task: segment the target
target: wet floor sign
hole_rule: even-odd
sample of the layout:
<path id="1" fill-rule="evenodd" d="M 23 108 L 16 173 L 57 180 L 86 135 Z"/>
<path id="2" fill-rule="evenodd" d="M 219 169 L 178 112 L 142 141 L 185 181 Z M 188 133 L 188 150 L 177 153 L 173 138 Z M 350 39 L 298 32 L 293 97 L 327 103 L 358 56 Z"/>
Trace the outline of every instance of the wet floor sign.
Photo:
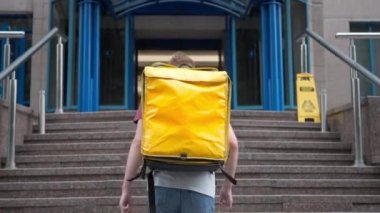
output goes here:
<path id="1" fill-rule="evenodd" d="M 320 114 L 319 107 L 316 90 L 314 77 L 312 74 L 306 73 L 301 73 L 297 74 L 297 80 L 296 84 L 297 90 L 297 99 L 298 117 L 298 121 L 301 122 L 312 122 L 319 123 L 320 121 Z"/>

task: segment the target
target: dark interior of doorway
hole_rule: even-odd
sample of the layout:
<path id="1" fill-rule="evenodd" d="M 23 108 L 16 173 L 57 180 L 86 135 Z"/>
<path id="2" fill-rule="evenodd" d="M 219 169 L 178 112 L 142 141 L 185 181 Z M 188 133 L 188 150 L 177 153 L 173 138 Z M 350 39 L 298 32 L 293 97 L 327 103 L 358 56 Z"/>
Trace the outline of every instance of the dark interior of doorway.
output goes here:
<path id="1" fill-rule="evenodd" d="M 136 55 L 135 59 L 136 71 L 136 91 L 140 91 L 140 85 L 139 81 L 141 81 L 141 74 L 145 66 L 150 64 L 143 64 L 139 59 L 139 52 L 146 51 L 163 52 L 167 53 L 169 52 L 173 53 L 177 51 L 181 51 L 190 53 L 198 53 L 207 52 L 207 54 L 212 53 L 217 59 L 217 63 L 214 62 L 211 64 L 204 63 L 198 65 L 202 66 L 211 66 L 216 67 L 220 70 L 224 70 L 223 55 L 223 50 L 222 52 L 223 43 L 221 39 L 138 39 L 135 43 Z M 136 104 L 140 103 L 140 92 L 137 92 L 136 97 Z M 196 58 L 194 59 L 196 66 L 197 64 Z M 168 61 L 158 61 L 166 63 Z"/>

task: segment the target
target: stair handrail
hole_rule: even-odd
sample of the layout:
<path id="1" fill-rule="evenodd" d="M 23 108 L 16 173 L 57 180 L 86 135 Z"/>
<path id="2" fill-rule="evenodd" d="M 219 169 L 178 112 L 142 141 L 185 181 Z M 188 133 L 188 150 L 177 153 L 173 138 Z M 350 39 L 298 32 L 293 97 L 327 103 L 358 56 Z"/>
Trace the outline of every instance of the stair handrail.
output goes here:
<path id="1" fill-rule="evenodd" d="M 309 29 L 306 29 L 306 34 L 313 39 L 323 47 L 328 50 L 348 65 L 350 66 L 351 72 L 351 86 L 353 111 L 354 123 L 355 149 L 355 161 L 354 166 L 359 167 L 365 166 L 364 159 L 363 147 L 362 134 L 361 113 L 360 92 L 360 80 L 358 77 L 357 72 L 361 73 L 368 80 L 376 85 L 380 86 L 380 78 L 375 75 L 371 72 L 365 68 L 356 61 L 356 48 L 353 39 L 361 39 L 376 38 L 380 38 L 380 33 L 337 33 L 335 38 L 346 38 L 350 39 L 350 57 L 349 57 L 323 39 L 321 36 Z"/>
<path id="2" fill-rule="evenodd" d="M 356 70 L 370 81 L 378 86 L 380 86 L 380 78 L 375 75 L 367 69 L 349 57 L 343 53 L 337 48 L 330 44 L 323 38 L 319 35 L 313 31 L 309 29 L 306 29 L 306 34 L 310 37 L 312 38 L 323 47 L 329 51 L 344 62 L 351 67 Z"/>
<path id="3" fill-rule="evenodd" d="M 364 166 L 363 152 L 362 131 L 361 115 L 360 90 L 360 80 L 358 77 L 357 71 L 351 68 L 351 94 L 353 109 L 354 120 L 354 124 L 355 148 L 356 155 L 355 164 L 357 166 Z M 380 39 L 380 32 L 336 32 L 336 38 L 341 39 L 349 39 L 350 43 L 349 48 L 350 57 L 355 61 L 357 61 L 357 53 L 356 49 L 355 40 L 360 39 Z"/>
<path id="4" fill-rule="evenodd" d="M 20 56 L 5 69 L 4 70 L 0 72 L 0 81 L 4 80 L 7 76 L 11 74 L 13 70 L 15 70 L 23 63 L 30 58 L 49 41 L 55 36 L 61 37 L 63 39 L 63 43 L 67 41 L 67 36 L 56 27 L 55 27 L 47 33 L 43 38 L 34 45 L 28 49 L 25 53 Z"/>
<path id="5" fill-rule="evenodd" d="M 15 39 L 24 38 L 25 36 L 25 32 L 23 31 L 0 31 L 0 38 L 5 39 L 5 42 L 3 50 L 3 67 L 1 68 L 5 69 L 8 65 L 9 66 L 11 59 L 11 48 L 10 39 Z M 8 78 L 8 79 L 3 80 L 2 97 L 4 100 L 8 99 L 8 87 L 11 79 Z M 12 74 L 12 80 L 14 80 L 15 75 L 14 77 Z"/>
<path id="6" fill-rule="evenodd" d="M 63 46 L 62 42 L 67 42 L 67 36 L 63 33 L 56 27 L 55 27 L 46 34 L 43 38 L 30 48 L 2 71 L 0 73 L 0 82 L 6 78 L 10 75 L 12 75 L 11 88 L 10 86 L 9 109 L 10 113 L 9 113 L 8 150 L 8 154 L 7 159 L 6 168 L 11 169 L 16 169 L 15 156 L 15 134 L 16 112 L 16 100 L 17 82 L 15 79 L 15 72 L 18 67 L 29 59 L 38 51 L 49 41 L 56 36 L 58 37 L 57 52 L 57 104 L 57 108 L 56 112 L 62 113 L 62 97 L 63 63 Z M 3 32 L 5 37 L 8 33 L 8 37 L 12 32 Z"/>

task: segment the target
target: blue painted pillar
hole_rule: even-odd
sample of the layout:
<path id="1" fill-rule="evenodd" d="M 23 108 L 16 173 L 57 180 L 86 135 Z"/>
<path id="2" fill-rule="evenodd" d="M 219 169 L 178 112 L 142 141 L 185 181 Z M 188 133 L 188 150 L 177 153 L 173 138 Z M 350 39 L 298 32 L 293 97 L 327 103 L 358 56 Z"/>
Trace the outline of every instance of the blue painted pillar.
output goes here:
<path id="1" fill-rule="evenodd" d="M 16 79 L 18 80 L 17 89 L 17 103 L 23 105 L 27 106 L 28 103 L 26 101 L 25 94 L 26 74 L 26 70 L 25 63 L 24 63 L 17 69 L 16 74 Z M 26 41 L 25 37 L 20 39 L 14 40 L 14 42 L 11 42 L 15 49 L 14 52 L 14 58 L 10 60 L 13 61 L 25 52 L 26 48 Z"/>
<path id="2" fill-rule="evenodd" d="M 79 20 L 78 61 L 78 99 L 77 103 L 79 112 L 84 112 L 99 111 L 99 83 L 100 61 L 100 2 L 97 0 L 81 0 L 79 3 Z"/>
<path id="3" fill-rule="evenodd" d="M 263 104 L 264 110 L 280 111 L 284 111 L 284 80 L 283 53 L 282 30 L 282 0 L 261 0 L 261 10 L 262 48 L 263 60 L 262 65 L 263 75 Z"/>
<path id="4" fill-rule="evenodd" d="M 76 17 L 76 0 L 69 0 L 69 13 L 68 34 L 68 39 L 67 46 L 68 44 L 67 53 L 68 51 L 67 58 L 67 63 L 66 84 L 66 106 L 70 108 L 73 104 L 73 75 L 75 68 L 75 46 L 76 38 L 75 34 L 76 30 L 76 25 L 75 21 Z"/>
<path id="5" fill-rule="evenodd" d="M 227 16 L 226 19 L 226 28 L 228 32 L 227 39 L 227 49 L 226 60 L 228 69 L 228 73 L 231 79 L 232 83 L 232 88 L 231 107 L 232 109 L 236 108 L 238 104 L 237 95 L 238 95 L 237 86 L 238 82 L 237 81 L 237 60 L 236 29 L 236 18 L 233 16 Z"/>
<path id="6" fill-rule="evenodd" d="M 124 105 L 125 109 L 135 109 L 135 105 L 136 85 L 136 79 L 134 59 L 134 20 L 133 16 L 129 15 L 128 14 L 125 18 L 125 48 L 124 46 L 125 54 L 125 67 L 124 71 L 125 73 L 124 86 L 125 84 L 124 91 Z"/>

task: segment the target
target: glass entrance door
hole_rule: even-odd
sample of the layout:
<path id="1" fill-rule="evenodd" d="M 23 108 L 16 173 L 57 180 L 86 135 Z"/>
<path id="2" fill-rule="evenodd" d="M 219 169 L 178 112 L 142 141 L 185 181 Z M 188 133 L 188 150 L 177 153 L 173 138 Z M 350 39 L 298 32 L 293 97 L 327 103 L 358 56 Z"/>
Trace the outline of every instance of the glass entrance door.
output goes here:
<path id="1" fill-rule="evenodd" d="M 236 40 L 237 52 L 237 104 L 236 108 L 241 109 L 262 109 L 261 88 L 261 78 L 262 80 L 260 65 L 261 58 L 260 51 L 260 16 L 258 11 L 254 11 L 250 17 L 242 20 L 238 20 L 236 32 L 237 38 Z"/>
<path id="2" fill-rule="evenodd" d="M 101 25 L 101 39 L 100 44 L 101 48 L 100 57 L 101 61 L 100 78 L 100 109 L 122 109 L 124 105 L 124 85 L 125 87 L 124 78 L 125 73 L 124 68 L 124 49 L 125 39 L 124 20 L 116 20 L 111 16 L 107 15 L 103 15 Z"/>

